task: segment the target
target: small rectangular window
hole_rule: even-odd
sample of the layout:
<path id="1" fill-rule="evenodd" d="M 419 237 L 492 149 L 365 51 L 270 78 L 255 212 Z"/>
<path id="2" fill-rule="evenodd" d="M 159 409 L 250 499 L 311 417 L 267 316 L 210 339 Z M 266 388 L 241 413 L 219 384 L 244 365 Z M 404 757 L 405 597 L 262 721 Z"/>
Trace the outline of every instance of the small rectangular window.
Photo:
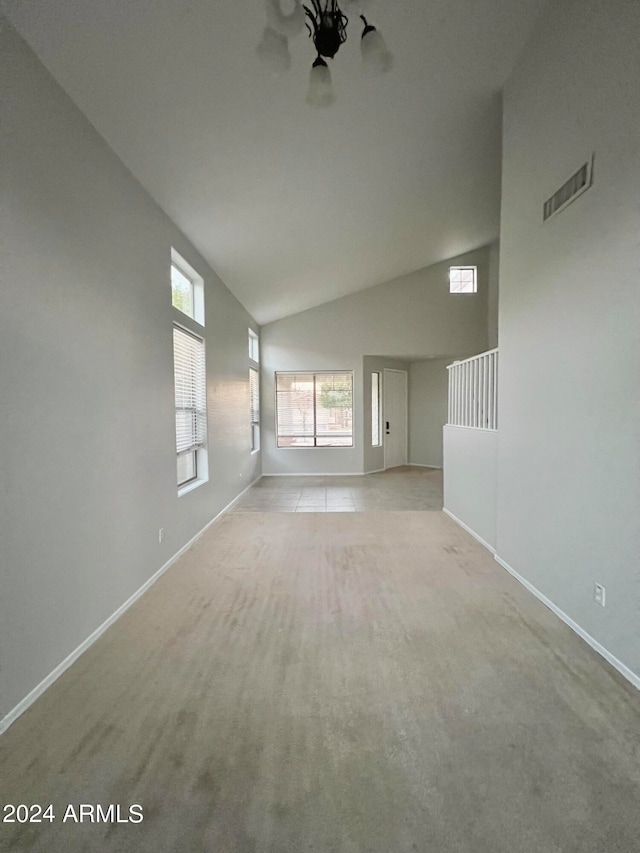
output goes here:
<path id="1" fill-rule="evenodd" d="M 291 447 L 353 447 L 353 372 L 339 372 L 295 373 L 276 373 L 276 404 L 277 444 L 278 448 Z"/>
<path id="2" fill-rule="evenodd" d="M 372 446 L 380 446 L 381 443 L 380 438 L 380 372 L 373 372 L 371 375 L 371 428 L 372 426 L 371 440 Z"/>
<path id="3" fill-rule="evenodd" d="M 477 266 L 452 266 L 449 270 L 450 293 L 473 293 L 477 292 Z"/>
<path id="4" fill-rule="evenodd" d="M 176 265 L 172 263 L 171 268 L 172 302 L 173 306 L 187 315 L 193 318 L 194 310 L 194 286 L 192 281 L 186 277 Z"/>
<path id="5" fill-rule="evenodd" d="M 251 366 L 249 372 L 250 406 L 251 449 L 254 452 L 260 449 L 260 402 L 259 379 L 259 371 Z"/>
<path id="6" fill-rule="evenodd" d="M 248 337 L 249 357 L 253 362 L 259 363 L 259 339 L 257 334 L 250 328 L 248 331 Z"/>
<path id="7" fill-rule="evenodd" d="M 171 253 L 171 278 L 172 306 L 200 324 L 204 326 L 204 283 L 202 277 L 172 248 Z"/>
<path id="8" fill-rule="evenodd" d="M 177 468 L 177 484 L 180 488 L 194 482 L 207 480 L 206 459 L 206 390 L 205 347 L 203 339 L 174 324 L 173 335 L 174 355 L 175 411 Z"/>

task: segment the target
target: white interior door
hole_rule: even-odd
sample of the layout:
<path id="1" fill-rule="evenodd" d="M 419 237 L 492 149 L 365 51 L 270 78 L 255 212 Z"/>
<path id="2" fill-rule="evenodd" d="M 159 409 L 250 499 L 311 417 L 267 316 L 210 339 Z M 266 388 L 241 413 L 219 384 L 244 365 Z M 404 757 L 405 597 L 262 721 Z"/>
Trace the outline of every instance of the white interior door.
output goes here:
<path id="1" fill-rule="evenodd" d="M 402 370 L 384 369 L 383 402 L 384 468 L 391 468 L 407 464 L 407 372 Z"/>

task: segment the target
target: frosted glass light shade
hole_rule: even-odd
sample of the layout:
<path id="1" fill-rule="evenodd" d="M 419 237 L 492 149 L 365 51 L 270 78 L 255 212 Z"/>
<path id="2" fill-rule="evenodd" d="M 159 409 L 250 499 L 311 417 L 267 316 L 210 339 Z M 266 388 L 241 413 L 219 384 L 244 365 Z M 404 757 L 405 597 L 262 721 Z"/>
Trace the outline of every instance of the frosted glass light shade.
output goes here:
<path id="1" fill-rule="evenodd" d="M 262 40 L 256 49 L 257 54 L 263 65 L 271 70 L 274 74 L 278 75 L 289 69 L 291 65 L 291 57 L 289 52 L 288 41 L 286 37 L 278 33 L 269 26 L 267 26 L 264 31 Z"/>
<path id="2" fill-rule="evenodd" d="M 293 0 L 294 5 L 292 11 L 288 14 L 283 13 L 280 0 L 266 0 L 266 12 L 269 25 L 277 32 L 287 37 L 291 37 L 296 35 L 302 31 L 305 21 L 305 13 L 302 4 L 299 0 Z"/>
<path id="3" fill-rule="evenodd" d="M 389 71 L 393 63 L 393 57 L 388 49 L 384 40 L 381 34 L 377 29 L 371 28 L 366 28 L 361 40 L 361 50 L 364 68 L 369 74 L 377 76 Z"/>
<path id="4" fill-rule="evenodd" d="M 335 101 L 335 96 L 332 85 L 330 71 L 326 63 L 319 58 L 314 63 L 311 70 L 309 80 L 309 85 L 306 102 L 313 106 L 324 107 L 328 106 Z"/>

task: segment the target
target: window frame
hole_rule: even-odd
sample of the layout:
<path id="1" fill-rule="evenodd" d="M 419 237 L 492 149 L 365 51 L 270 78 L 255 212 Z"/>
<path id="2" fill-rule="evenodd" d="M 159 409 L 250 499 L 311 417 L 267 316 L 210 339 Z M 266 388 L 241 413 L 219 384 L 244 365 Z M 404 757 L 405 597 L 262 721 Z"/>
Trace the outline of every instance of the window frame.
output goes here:
<path id="1" fill-rule="evenodd" d="M 449 281 L 449 294 L 455 294 L 468 295 L 477 293 L 477 283 L 478 277 L 476 265 L 451 265 L 449 269 L 448 277 Z M 452 272 L 465 272 L 467 271 L 473 271 L 472 289 L 467 289 L 463 290 L 459 289 L 456 290 L 452 289 L 453 284 L 452 279 Z M 458 284 L 462 284 L 465 282 L 461 282 Z"/>
<path id="2" fill-rule="evenodd" d="M 174 449 L 176 461 L 176 484 L 179 497 L 189 492 L 208 481 L 208 427 L 207 400 L 206 371 L 206 339 L 187 326 L 175 321 L 172 326 L 173 341 L 174 385 L 174 417 L 178 410 L 176 397 L 176 357 L 175 336 L 176 332 L 189 336 L 201 344 L 202 373 L 200 393 L 203 401 L 203 408 L 199 411 L 203 421 L 203 437 L 202 442 L 186 450 L 178 451 L 177 444 L 177 425 L 176 423 Z M 177 462 L 180 456 L 193 455 L 194 459 L 194 476 L 182 482 L 178 481 Z"/>
<path id="3" fill-rule="evenodd" d="M 380 371 L 371 371 L 371 397 L 370 401 L 371 417 L 371 447 L 382 447 L 382 412 L 381 401 L 382 379 Z M 377 390 L 377 417 L 375 425 L 377 430 L 377 441 L 374 441 L 374 414 L 373 410 L 374 398 L 374 386 Z"/>
<path id="4" fill-rule="evenodd" d="M 248 349 L 250 362 L 256 364 L 260 364 L 260 346 L 258 333 L 249 327 L 248 332 Z"/>
<path id="5" fill-rule="evenodd" d="M 189 314 L 175 305 L 173 301 L 173 294 L 174 294 L 172 277 L 170 276 L 173 309 L 179 313 L 181 317 L 187 317 L 200 325 L 204 327 L 205 323 L 204 300 L 204 280 L 190 264 L 173 248 L 171 248 L 170 272 L 173 267 L 185 278 L 189 281 L 192 287 L 193 314 Z"/>
<path id="6" fill-rule="evenodd" d="M 356 446 L 356 431 L 354 421 L 354 369 L 315 370 L 299 370 L 275 371 L 274 376 L 274 386 L 275 436 L 276 450 L 282 450 L 353 450 Z M 301 445 L 280 445 L 280 438 L 297 438 L 302 436 L 281 435 L 279 431 L 278 406 L 278 376 L 308 376 L 313 377 L 313 408 L 314 420 L 313 435 L 305 437 L 313 439 L 313 444 Z M 350 444 L 317 444 L 318 438 L 323 439 L 328 436 L 318 436 L 316 412 L 317 403 L 316 378 L 320 376 L 334 376 L 340 374 L 349 375 L 351 382 L 351 423 Z"/>
<path id="7" fill-rule="evenodd" d="M 260 372 L 257 366 L 249 365 L 249 383 L 250 405 L 250 426 L 251 448 L 251 453 L 254 454 L 260 451 L 261 447 L 260 438 Z M 256 411 L 257 419 L 253 418 L 254 412 L 253 401 L 251 392 L 252 388 L 251 376 L 252 372 L 255 374 L 257 386 L 257 404 Z"/>
<path id="8" fill-rule="evenodd" d="M 259 452 L 261 448 L 261 435 L 260 416 L 261 402 L 260 371 L 260 349 L 259 334 L 249 326 L 248 330 L 249 382 L 250 408 L 249 406 L 250 431 L 250 439 L 251 455 Z M 251 395 L 251 373 L 252 369 L 257 375 L 257 422 L 253 418 L 253 403 Z"/>

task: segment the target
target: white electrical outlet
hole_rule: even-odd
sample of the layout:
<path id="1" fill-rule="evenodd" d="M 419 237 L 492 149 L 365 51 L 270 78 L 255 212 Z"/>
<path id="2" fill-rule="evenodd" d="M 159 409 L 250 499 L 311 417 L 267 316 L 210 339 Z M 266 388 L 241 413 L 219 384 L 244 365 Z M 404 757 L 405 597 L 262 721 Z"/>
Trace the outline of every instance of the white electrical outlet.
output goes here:
<path id="1" fill-rule="evenodd" d="M 159 543 L 162 543 L 164 539 L 164 528 L 159 528 L 158 537 L 158 539 Z"/>
<path id="2" fill-rule="evenodd" d="M 606 591 L 604 586 L 595 582 L 594 587 L 594 601 L 604 607 L 605 603 Z"/>

